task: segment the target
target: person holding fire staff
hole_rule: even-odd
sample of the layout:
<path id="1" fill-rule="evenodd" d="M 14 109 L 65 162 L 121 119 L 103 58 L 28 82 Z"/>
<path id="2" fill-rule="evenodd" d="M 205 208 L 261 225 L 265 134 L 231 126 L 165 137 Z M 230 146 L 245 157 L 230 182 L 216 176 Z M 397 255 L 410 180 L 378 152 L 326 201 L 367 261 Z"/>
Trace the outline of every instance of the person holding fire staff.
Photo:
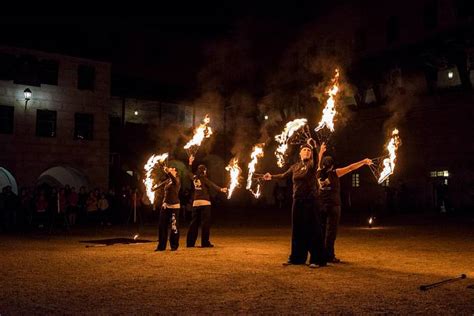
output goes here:
<path id="1" fill-rule="evenodd" d="M 292 177 L 293 185 L 292 226 L 291 251 L 288 261 L 283 265 L 301 265 L 306 264 L 308 253 L 310 253 L 309 268 L 313 268 L 326 266 L 326 256 L 324 246 L 321 223 L 317 200 L 317 188 L 316 173 L 318 164 L 315 160 L 316 156 L 316 142 L 310 137 L 300 148 L 299 156 L 301 160 L 294 164 L 285 172 L 281 174 L 272 175 L 268 172 L 263 176 L 264 180 L 281 179 Z"/>
<path id="2" fill-rule="evenodd" d="M 321 205 L 321 220 L 325 245 L 327 256 L 327 261 L 331 263 L 338 263 L 341 261 L 335 255 L 334 247 L 341 213 L 340 184 L 339 178 L 350 172 L 358 169 L 365 165 L 372 165 L 372 160 L 367 158 L 342 168 L 334 169 L 334 159 L 330 156 L 322 157 L 326 151 L 326 145 L 324 142 L 321 146 L 319 153 L 319 163 L 317 173 L 317 179 L 320 191 L 319 198 Z"/>
<path id="3" fill-rule="evenodd" d="M 211 212 L 210 187 L 218 191 L 226 193 L 228 188 L 221 188 L 207 178 L 207 170 L 206 166 L 202 164 L 198 166 L 196 174 L 192 178 L 194 186 L 194 191 L 192 215 L 191 223 L 187 235 L 187 247 L 194 247 L 197 239 L 199 226 L 201 223 L 201 247 L 205 248 L 214 247 L 214 245 L 210 242 Z M 189 158 L 189 168 L 191 176 L 192 172 L 191 168 L 195 157 L 191 155 Z"/>
<path id="4" fill-rule="evenodd" d="M 168 178 L 164 183 L 164 195 L 162 207 L 160 213 L 158 232 L 158 244 L 155 251 L 165 251 L 168 240 L 168 228 L 171 227 L 171 231 L 169 237 L 170 247 L 172 251 L 176 251 L 179 246 L 179 235 L 178 222 L 180 206 L 179 194 L 181 183 L 176 168 L 172 167 L 164 167 L 164 171 Z"/>

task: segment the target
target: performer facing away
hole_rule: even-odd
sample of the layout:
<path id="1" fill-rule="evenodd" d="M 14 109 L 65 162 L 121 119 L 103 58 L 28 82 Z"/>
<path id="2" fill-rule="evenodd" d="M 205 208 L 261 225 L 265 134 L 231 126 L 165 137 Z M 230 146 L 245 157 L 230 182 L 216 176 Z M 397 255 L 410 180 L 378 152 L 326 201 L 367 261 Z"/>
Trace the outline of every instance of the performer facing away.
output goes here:
<path id="1" fill-rule="evenodd" d="M 339 178 L 350 172 L 360 168 L 365 165 L 371 165 L 372 161 L 367 158 L 342 168 L 334 169 L 334 159 L 330 156 L 323 157 L 326 150 L 326 145 L 322 143 L 319 153 L 319 164 L 317 174 L 317 178 L 319 185 L 320 192 L 319 197 L 321 204 L 321 221 L 323 230 L 323 234 L 327 256 L 327 261 L 333 263 L 338 263 L 341 261 L 335 255 L 334 247 L 337 234 L 337 230 L 340 218 L 341 212 L 340 185 Z"/>
<path id="2" fill-rule="evenodd" d="M 179 235 L 178 222 L 180 206 L 179 194 L 180 186 L 181 186 L 179 177 L 176 168 L 170 167 L 165 167 L 164 170 L 168 178 L 164 185 L 164 197 L 162 207 L 160 211 L 160 215 L 158 231 L 158 244 L 155 251 L 165 251 L 168 240 L 168 229 L 171 228 L 169 239 L 170 243 L 170 247 L 173 252 L 179 248 Z"/>
<path id="3" fill-rule="evenodd" d="M 291 252 L 288 261 L 283 265 L 298 265 L 306 263 L 308 252 L 310 253 L 310 267 L 315 268 L 318 266 L 326 266 L 326 258 L 319 212 L 317 200 L 317 188 L 316 173 L 318 164 L 314 159 L 316 157 L 316 144 L 314 140 L 310 138 L 306 143 L 300 146 L 300 161 L 292 165 L 285 173 L 273 175 L 267 172 L 264 176 L 264 180 L 279 179 L 283 179 L 291 176 L 293 183 L 292 225 Z"/>
<path id="4" fill-rule="evenodd" d="M 210 241 L 211 213 L 210 188 L 226 193 L 228 188 L 221 188 L 207 178 L 207 169 L 205 165 L 199 165 L 196 174 L 192 177 L 194 188 L 193 206 L 191 223 L 187 235 L 187 247 L 194 247 L 197 238 L 199 225 L 202 224 L 201 233 L 201 247 L 215 247 Z M 189 161 L 189 168 L 190 170 L 195 156 L 190 156 Z"/>

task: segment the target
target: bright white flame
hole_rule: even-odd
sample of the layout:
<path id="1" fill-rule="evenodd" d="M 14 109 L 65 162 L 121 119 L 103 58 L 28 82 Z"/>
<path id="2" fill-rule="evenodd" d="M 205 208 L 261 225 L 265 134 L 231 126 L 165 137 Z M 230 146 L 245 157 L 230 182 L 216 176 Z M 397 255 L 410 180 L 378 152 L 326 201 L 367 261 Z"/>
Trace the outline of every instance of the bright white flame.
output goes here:
<path id="1" fill-rule="evenodd" d="M 300 119 L 296 119 L 287 123 L 282 133 L 275 136 L 275 139 L 279 145 L 278 146 L 275 152 L 277 159 L 277 164 L 279 167 L 283 167 L 285 163 L 285 158 L 286 152 L 288 148 L 288 140 L 292 137 L 294 133 L 307 124 L 307 119 L 304 118 Z"/>
<path id="2" fill-rule="evenodd" d="M 134 240 L 138 240 L 137 239 L 139 236 L 139 234 L 135 234 L 133 238 Z"/>
<path id="3" fill-rule="evenodd" d="M 392 133 L 392 136 L 387 147 L 387 149 L 389 153 L 389 157 L 384 159 L 383 162 L 384 169 L 382 171 L 378 180 L 379 184 L 386 180 L 394 171 L 396 159 L 396 153 L 400 143 L 399 131 L 395 128 Z"/>
<path id="4" fill-rule="evenodd" d="M 144 180 L 143 181 L 145 185 L 146 190 L 146 194 L 152 205 L 153 205 L 155 197 L 155 193 L 152 189 L 155 183 L 153 178 L 152 177 L 152 173 L 154 166 L 158 163 L 163 163 L 168 157 L 168 153 L 165 153 L 161 155 L 152 155 L 148 160 L 144 167 L 144 168 L 146 172 L 146 176 Z"/>
<path id="5" fill-rule="evenodd" d="M 250 191 L 256 198 L 259 198 L 260 194 L 260 184 L 257 184 L 256 192 L 251 189 L 252 185 L 252 181 L 253 175 L 255 171 L 257 163 L 258 163 L 258 159 L 264 156 L 264 152 L 263 149 L 264 145 L 265 144 L 261 143 L 255 145 L 251 154 L 251 160 L 248 166 L 249 171 L 248 172 L 247 184 L 246 189 Z"/>
<path id="6" fill-rule="evenodd" d="M 332 87 L 326 93 L 330 96 L 327 100 L 325 108 L 323 110 L 323 115 L 321 120 L 318 125 L 315 129 L 316 132 L 325 127 L 327 127 L 332 133 L 334 130 L 334 118 L 337 112 L 336 113 L 335 101 L 335 97 L 339 90 L 339 71 L 340 70 L 336 69 L 334 78 L 332 80 Z"/>
<path id="7" fill-rule="evenodd" d="M 212 134 L 212 129 L 208 125 L 210 121 L 210 117 L 207 113 L 202 124 L 201 123 L 197 129 L 195 130 L 193 138 L 184 146 L 184 149 L 188 149 L 192 147 L 193 146 L 200 146 L 204 138 L 209 138 Z"/>
<path id="8" fill-rule="evenodd" d="M 372 224 L 373 223 L 373 219 L 371 216 L 368 221 L 369 224 Z"/>
<path id="9" fill-rule="evenodd" d="M 227 198 L 230 199 L 234 190 L 239 186 L 239 181 L 240 175 L 242 171 L 240 167 L 238 165 L 238 159 L 234 157 L 226 168 L 230 175 L 230 183 L 228 191 L 228 195 Z"/>

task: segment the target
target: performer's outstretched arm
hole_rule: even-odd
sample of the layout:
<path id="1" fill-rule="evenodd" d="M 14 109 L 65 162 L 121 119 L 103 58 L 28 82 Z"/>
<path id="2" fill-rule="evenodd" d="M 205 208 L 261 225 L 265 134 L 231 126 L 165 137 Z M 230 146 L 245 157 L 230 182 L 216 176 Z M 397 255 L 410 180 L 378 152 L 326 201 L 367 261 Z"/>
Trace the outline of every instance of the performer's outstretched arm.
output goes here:
<path id="1" fill-rule="evenodd" d="M 217 191 L 223 192 L 227 192 L 227 188 L 222 188 L 217 185 L 206 177 L 204 177 L 200 180 L 202 181 L 208 185 L 208 186 L 213 188 Z"/>
<path id="2" fill-rule="evenodd" d="M 347 166 L 342 168 L 338 168 L 335 170 L 338 177 L 341 177 L 350 172 L 360 168 L 361 167 L 365 165 L 370 165 L 372 164 L 372 160 L 368 158 L 367 158 L 360 161 Z"/>
<path id="3" fill-rule="evenodd" d="M 264 174 L 263 179 L 269 181 L 267 180 L 278 179 L 285 179 L 289 177 L 292 174 L 293 170 L 293 166 L 292 166 L 285 172 L 281 174 L 278 174 L 272 175 L 269 173 Z"/>

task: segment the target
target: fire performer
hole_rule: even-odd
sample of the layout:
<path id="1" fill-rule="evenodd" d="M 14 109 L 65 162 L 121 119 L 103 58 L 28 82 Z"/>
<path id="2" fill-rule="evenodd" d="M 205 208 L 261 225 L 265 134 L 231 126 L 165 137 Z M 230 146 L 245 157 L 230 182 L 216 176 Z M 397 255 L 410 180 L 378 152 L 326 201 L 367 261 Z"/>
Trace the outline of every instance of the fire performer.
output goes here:
<path id="1" fill-rule="evenodd" d="M 181 183 L 175 167 L 164 167 L 164 171 L 168 178 L 164 186 L 164 197 L 162 207 L 160 211 L 160 215 L 158 231 L 158 244 L 155 251 L 165 251 L 168 240 L 168 228 L 171 227 L 171 230 L 169 238 L 171 251 L 176 251 L 179 246 L 179 235 L 178 222 L 180 206 L 179 193 Z"/>
<path id="2" fill-rule="evenodd" d="M 211 212 L 210 190 L 211 186 L 215 190 L 226 193 L 228 188 L 221 188 L 207 178 L 207 170 L 206 165 L 199 165 L 196 173 L 192 178 L 195 190 L 194 192 L 192 216 L 191 223 L 187 235 L 187 247 L 194 247 L 198 234 L 199 225 L 201 224 L 201 247 L 205 248 L 214 247 L 214 245 L 210 242 Z M 191 168 L 194 160 L 194 156 L 189 156 L 189 169 L 192 175 Z"/>
<path id="3" fill-rule="evenodd" d="M 317 174 L 317 178 L 320 192 L 319 197 L 321 204 L 321 220 L 325 245 L 327 256 L 327 261 L 333 263 L 338 263 L 341 261 L 335 255 L 334 247 L 337 234 L 337 230 L 340 218 L 341 212 L 340 185 L 339 178 L 350 172 L 360 168 L 365 165 L 372 165 L 372 160 L 367 158 L 349 165 L 345 167 L 334 169 L 334 159 L 330 156 L 322 157 L 326 151 L 326 145 L 324 142 L 321 146 L 319 153 L 319 164 Z"/>
<path id="4" fill-rule="evenodd" d="M 301 265 L 306 263 L 308 252 L 310 253 L 310 267 L 313 268 L 326 266 L 326 259 L 317 200 L 317 184 L 316 180 L 317 162 L 313 160 L 316 156 L 316 142 L 310 137 L 306 143 L 300 146 L 300 161 L 291 166 L 285 173 L 273 175 L 269 173 L 264 174 L 264 180 L 279 179 L 283 179 L 292 176 L 293 186 L 292 225 L 292 231 L 291 252 L 288 261 L 283 265 Z"/>

